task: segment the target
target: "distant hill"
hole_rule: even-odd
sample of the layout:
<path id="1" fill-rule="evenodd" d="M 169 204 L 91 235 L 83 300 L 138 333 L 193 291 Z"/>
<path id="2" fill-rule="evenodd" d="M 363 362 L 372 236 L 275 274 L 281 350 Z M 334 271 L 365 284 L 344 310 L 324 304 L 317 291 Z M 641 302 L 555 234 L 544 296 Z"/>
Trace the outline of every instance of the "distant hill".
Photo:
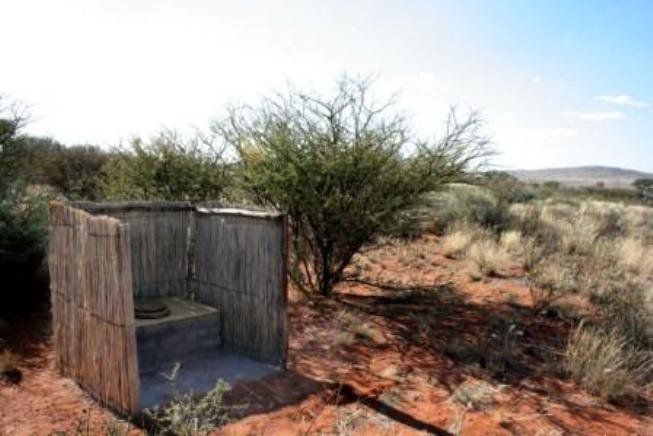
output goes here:
<path id="1" fill-rule="evenodd" d="M 634 170 L 613 167 L 597 166 L 584 166 L 582 167 L 556 168 L 532 170 L 513 170 L 508 172 L 519 179 L 525 182 L 538 182 L 555 181 L 565 185 L 582 186 L 591 186 L 601 182 L 610 187 L 628 187 L 634 180 L 642 178 L 649 178 L 653 179 L 653 173 L 647 173 Z"/>

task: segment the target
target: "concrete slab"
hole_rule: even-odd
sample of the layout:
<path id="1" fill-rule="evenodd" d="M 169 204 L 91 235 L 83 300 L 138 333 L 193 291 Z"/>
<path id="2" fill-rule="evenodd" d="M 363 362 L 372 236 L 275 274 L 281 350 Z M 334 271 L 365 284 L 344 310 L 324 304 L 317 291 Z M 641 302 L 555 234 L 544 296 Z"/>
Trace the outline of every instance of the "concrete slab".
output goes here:
<path id="1" fill-rule="evenodd" d="M 212 307 L 188 300 L 173 297 L 142 300 L 151 303 L 164 303 L 169 309 L 171 313 L 163 318 L 155 319 L 135 319 L 139 368 L 141 372 L 157 368 L 161 362 L 166 362 L 186 359 L 190 356 L 218 350 L 221 344 L 220 335 L 220 318 L 218 310 Z"/>
<path id="2" fill-rule="evenodd" d="M 159 302 L 166 305 L 170 310 L 170 314 L 164 318 L 154 319 L 135 319 L 135 324 L 136 328 L 145 327 L 179 321 L 198 317 L 202 317 L 211 314 L 218 313 L 217 309 L 191 300 L 175 297 L 163 297 L 161 298 L 149 298 L 141 301 Z"/>
<path id="3" fill-rule="evenodd" d="M 269 375 L 282 372 L 281 368 L 260 362 L 223 350 L 219 350 L 215 353 L 210 353 L 192 357 L 182 362 L 174 384 L 170 382 L 164 377 L 162 373 L 169 374 L 173 369 L 176 362 L 172 361 L 163 363 L 156 369 L 140 372 L 140 400 L 141 408 L 149 408 L 169 402 L 174 396 L 175 390 L 180 393 L 192 392 L 194 394 L 204 393 L 211 389 L 219 379 L 223 379 L 233 386 L 239 383 L 263 378 Z"/>

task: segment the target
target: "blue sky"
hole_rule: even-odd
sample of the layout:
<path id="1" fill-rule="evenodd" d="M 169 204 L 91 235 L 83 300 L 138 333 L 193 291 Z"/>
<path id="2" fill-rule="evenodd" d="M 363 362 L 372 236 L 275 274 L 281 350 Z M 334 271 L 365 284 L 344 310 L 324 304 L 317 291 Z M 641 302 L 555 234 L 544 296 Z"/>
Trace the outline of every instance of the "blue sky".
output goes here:
<path id="1" fill-rule="evenodd" d="M 34 133 L 51 135 L 69 144 L 86 142 L 112 146 L 134 135 L 149 136 L 164 126 L 183 130 L 205 127 L 210 119 L 220 115 L 226 103 L 248 102 L 288 83 L 325 90 L 341 72 L 377 76 L 375 87 L 380 97 L 399 90 L 399 106 L 408 113 L 422 135 L 438 134 L 449 106 L 481 110 L 499 154 L 493 162 L 502 169 L 603 164 L 653 171 L 653 1 L 515 1 L 289 1 L 129 0 L 41 1 L 25 0 L 2 3 L 2 16 L 11 18 L 0 26 L 4 60 L 0 70 L 0 92 L 30 104 L 34 122 L 28 128 Z"/>

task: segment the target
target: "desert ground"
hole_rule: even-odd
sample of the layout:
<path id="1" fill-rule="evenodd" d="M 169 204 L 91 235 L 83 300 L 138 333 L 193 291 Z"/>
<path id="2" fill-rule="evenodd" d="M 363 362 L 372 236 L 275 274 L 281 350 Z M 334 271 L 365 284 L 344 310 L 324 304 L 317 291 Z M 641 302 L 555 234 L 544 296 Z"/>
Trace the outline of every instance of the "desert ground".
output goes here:
<path id="1" fill-rule="evenodd" d="M 540 309 L 519 254 L 522 244 L 514 242 L 496 272 L 476 276 L 467 256 L 453 254 L 451 233 L 442 236 L 424 235 L 415 239 L 382 238 L 359 253 L 349 271 L 351 279 L 339 285 L 332 300 L 315 299 L 291 289 L 289 307 L 290 335 L 288 372 L 234 387 L 225 400 L 234 407 L 229 423 L 215 434 L 370 434 L 560 435 L 565 434 L 645 435 L 653 432 L 650 388 L 617 400 L 593 394 L 570 378 L 560 376 L 559 364 L 576 323 L 572 317 L 596 310 L 581 294 L 566 295 L 554 305 Z M 58 434 L 141 434 L 137 420 L 126 421 L 100 406 L 70 380 L 59 376 L 53 366 L 53 355 L 46 312 L 40 312 L 19 327 L 20 334 L 8 335 L 8 348 L 17 355 L 22 378 L 19 383 L 0 383 L 0 435 Z"/>

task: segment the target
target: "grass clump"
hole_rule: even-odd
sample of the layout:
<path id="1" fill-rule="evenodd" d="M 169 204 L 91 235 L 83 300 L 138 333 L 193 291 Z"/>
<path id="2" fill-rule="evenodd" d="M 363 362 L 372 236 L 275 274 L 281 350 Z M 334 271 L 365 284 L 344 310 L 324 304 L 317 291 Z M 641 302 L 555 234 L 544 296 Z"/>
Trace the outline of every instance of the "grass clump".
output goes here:
<path id="1" fill-rule="evenodd" d="M 477 411 L 483 411 L 493 408 L 497 402 L 496 397 L 500 390 L 484 381 L 469 381 L 462 384 L 456 388 L 452 395 L 453 400 L 469 409 Z"/>
<path id="2" fill-rule="evenodd" d="M 509 254 L 502 246 L 492 239 L 487 238 L 475 242 L 471 244 L 466 254 L 468 272 L 472 278 L 479 280 L 484 277 L 497 277 L 503 275 L 512 262 Z"/>
<path id="3" fill-rule="evenodd" d="M 606 399 L 614 400 L 633 394 L 639 388 L 650 385 L 653 378 L 653 357 L 650 352 L 639 349 L 616 329 L 606 330 L 581 324 L 572 333 L 563 357 L 563 371 L 578 383 L 589 391 Z"/>
<path id="4" fill-rule="evenodd" d="M 499 242 L 501 248 L 507 252 L 511 254 L 519 254 L 523 253 L 524 247 L 524 243 L 521 232 L 518 230 L 511 230 L 505 232 L 501 234 Z"/>
<path id="5" fill-rule="evenodd" d="M 453 226 L 447 234 L 441 239 L 441 248 L 444 255 L 449 258 L 457 258 L 462 256 L 473 242 L 481 236 L 482 230 L 474 226 L 462 224 Z"/>

